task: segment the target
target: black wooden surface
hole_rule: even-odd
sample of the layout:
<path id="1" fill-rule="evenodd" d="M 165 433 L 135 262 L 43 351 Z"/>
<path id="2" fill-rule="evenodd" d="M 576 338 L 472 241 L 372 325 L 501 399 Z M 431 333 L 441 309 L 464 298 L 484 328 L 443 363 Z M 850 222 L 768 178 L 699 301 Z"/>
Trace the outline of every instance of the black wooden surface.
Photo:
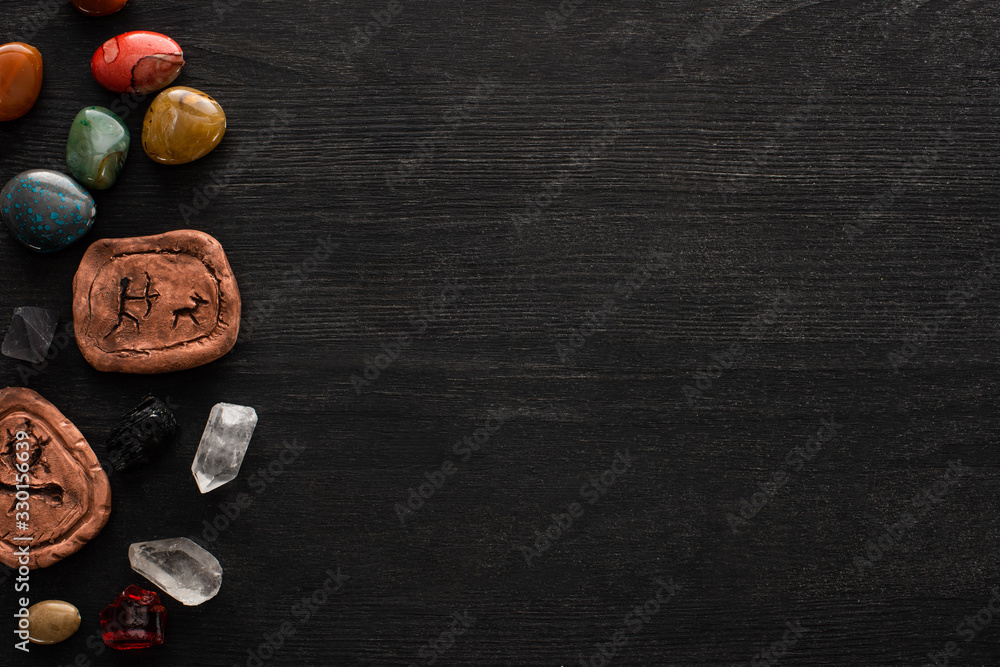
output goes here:
<path id="1" fill-rule="evenodd" d="M 504 3 L 359 1 L 137 0 L 115 17 L 87 20 L 64 2 L 1 0 L 0 35 L 29 37 L 46 58 L 43 95 L 29 116 L 0 126 L 0 181 L 34 166 L 64 169 L 65 134 L 83 105 L 131 105 L 132 156 L 117 186 L 96 196 L 100 218 L 86 240 L 54 256 L 35 255 L 8 238 L 0 242 L 0 318 L 21 304 L 55 308 L 70 323 L 72 276 L 89 241 L 193 227 L 214 234 L 227 250 L 244 298 L 244 332 L 230 355 L 200 370 L 150 377 L 97 373 L 71 343 L 39 369 L 0 358 L 0 386 L 29 385 L 71 417 L 104 460 L 103 441 L 121 414 L 150 392 L 175 402 L 183 435 L 156 465 L 112 478 L 114 509 L 105 531 L 65 563 L 31 574 L 31 601 L 60 597 L 80 607 L 84 626 L 64 645 L 13 651 L 13 581 L 2 583 L 0 664 L 254 665 L 267 635 L 282 646 L 265 664 L 584 664 L 621 630 L 616 664 L 946 664 L 999 664 L 1000 627 L 985 608 L 999 583 L 996 358 L 999 320 L 996 229 L 1000 7 L 985 1 L 563 2 L 516 0 Z M 178 82 L 212 94 L 228 112 L 229 134 L 211 156 L 182 167 L 157 166 L 142 153 L 138 134 L 148 101 L 121 100 L 92 81 L 88 58 L 104 39 L 133 28 L 162 31 L 182 43 L 188 63 Z M 128 584 L 145 582 L 128 567 L 127 546 L 136 541 L 203 534 L 205 525 L 242 500 L 247 507 L 207 544 L 226 569 L 220 596 L 194 609 L 168 599 L 168 645 L 130 656 L 96 648 L 97 612 Z M 261 420 L 237 481 L 201 496 L 188 470 L 210 407 L 220 400 L 254 406 Z M 449 460 L 456 470 L 424 505 L 401 520 L 396 507 Z M 525 551 L 575 501 L 583 513 L 537 557 Z M 589 478 L 609 468 L 619 451 L 632 462 L 593 505 Z M 300 604 L 339 569 L 347 582 L 307 619 Z M 680 588 L 638 627 L 630 611 L 655 595 L 657 578 Z M 457 612 L 476 619 L 442 654 L 432 652 Z M 275 478 L 256 477 L 292 442 L 305 450 Z M 782 483 L 755 514 L 740 507 L 776 476 Z M 498 421 L 477 453 L 455 443 Z M 952 484 L 942 481 L 952 460 L 964 467 Z"/>

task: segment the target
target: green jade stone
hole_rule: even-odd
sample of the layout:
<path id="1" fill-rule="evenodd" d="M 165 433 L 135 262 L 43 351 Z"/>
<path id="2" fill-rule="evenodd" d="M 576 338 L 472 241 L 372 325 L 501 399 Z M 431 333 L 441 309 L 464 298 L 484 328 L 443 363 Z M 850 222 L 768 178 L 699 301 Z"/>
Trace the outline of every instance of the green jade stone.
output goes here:
<path id="1" fill-rule="evenodd" d="M 109 188 L 115 183 L 125 163 L 130 143 L 130 132 L 121 118 L 109 109 L 98 106 L 91 106 L 80 111 L 73 121 L 67 144 L 67 163 L 71 173 L 79 181 L 92 189 L 101 190 Z"/>

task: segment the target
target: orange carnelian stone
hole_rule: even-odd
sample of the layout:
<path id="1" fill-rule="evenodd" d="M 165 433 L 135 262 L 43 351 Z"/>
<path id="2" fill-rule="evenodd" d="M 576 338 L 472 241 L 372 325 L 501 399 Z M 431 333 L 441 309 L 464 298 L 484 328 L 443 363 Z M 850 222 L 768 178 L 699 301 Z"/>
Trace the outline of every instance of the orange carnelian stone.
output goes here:
<path id="1" fill-rule="evenodd" d="M 41 55 L 37 49 L 27 44 L 19 42 L 12 42 L 0 46 L 0 121 L 14 120 L 26 114 L 34 105 L 39 95 L 42 83 L 43 65 Z"/>
<path id="2" fill-rule="evenodd" d="M 126 4 L 128 0 L 71 0 L 71 3 L 83 14 L 96 17 L 106 16 L 114 13 L 122 9 Z"/>

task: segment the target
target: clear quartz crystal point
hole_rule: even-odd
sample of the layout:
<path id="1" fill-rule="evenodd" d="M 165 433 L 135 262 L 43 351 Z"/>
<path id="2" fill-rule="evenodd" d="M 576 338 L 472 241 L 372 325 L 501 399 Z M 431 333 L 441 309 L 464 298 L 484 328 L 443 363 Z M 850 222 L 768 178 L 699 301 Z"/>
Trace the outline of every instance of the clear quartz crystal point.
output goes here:
<path id="1" fill-rule="evenodd" d="M 192 471 L 201 493 L 207 493 L 235 479 L 239 471 L 258 419 L 255 410 L 251 407 L 220 403 L 213 407 L 201 439 L 200 444 L 192 465 Z"/>
<path id="2" fill-rule="evenodd" d="M 186 606 L 196 606 L 216 596 L 222 585 L 222 568 L 218 560 L 210 553 L 188 538 L 171 538 L 160 540 L 135 543 L 129 546 L 129 558 L 132 569 L 146 578 L 169 595 Z"/>
<path id="3" fill-rule="evenodd" d="M 58 312 L 46 309 L 34 307 L 19 307 L 14 310 L 10 328 L 0 348 L 0 353 L 9 357 L 33 363 L 39 363 L 44 360 L 53 339 L 58 323 Z"/>

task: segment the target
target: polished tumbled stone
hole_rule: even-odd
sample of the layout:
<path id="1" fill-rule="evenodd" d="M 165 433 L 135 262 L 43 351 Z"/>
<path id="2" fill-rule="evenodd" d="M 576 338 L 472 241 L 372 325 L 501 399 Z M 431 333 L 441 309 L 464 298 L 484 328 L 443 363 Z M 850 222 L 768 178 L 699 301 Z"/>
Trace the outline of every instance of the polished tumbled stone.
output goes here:
<path id="1" fill-rule="evenodd" d="M 41 53 L 34 47 L 21 41 L 0 45 L 0 121 L 7 121 L 19 118 L 31 110 L 38 98 L 41 90 L 43 71 L 43 62 Z M 10 8 L 4 6 L 4 13 Z"/>
<path id="2" fill-rule="evenodd" d="M 225 134 L 227 125 L 226 116 L 220 104 L 210 96 L 197 89 L 181 86 L 176 86 L 163 91 L 154 99 L 145 116 L 142 133 L 142 142 L 144 150 L 151 159 L 160 163 L 173 165 L 184 164 L 201 158 L 216 148 Z"/>
<path id="3" fill-rule="evenodd" d="M 192 472 L 202 493 L 207 493 L 235 479 L 239 471 L 258 419 L 255 410 L 251 407 L 220 403 L 213 407 L 202 436 L 192 467 Z"/>
<path id="4" fill-rule="evenodd" d="M 80 111 L 75 118 L 71 127 L 67 143 L 67 161 L 71 174 L 85 186 L 98 190 L 110 188 L 116 181 L 125 164 L 130 144 L 130 132 L 121 118 L 109 109 L 97 106 L 91 106 Z"/>
<path id="5" fill-rule="evenodd" d="M 176 79 L 184 65 L 183 52 L 177 42 L 164 34 L 148 31 L 131 31 L 111 38 L 95 51 L 91 60 L 91 70 L 96 81 L 109 90 L 118 93 L 128 92 L 146 94 L 163 89 Z"/>
<path id="6" fill-rule="evenodd" d="M 219 561 L 210 553 L 188 538 L 171 538 L 131 544 L 129 548 L 129 558 L 132 569 L 146 578 L 171 596 L 187 606 L 196 606 L 216 596 L 221 587 L 223 571 Z"/>
<path id="7" fill-rule="evenodd" d="M 96 206 L 90 194 L 72 178 L 59 172 L 45 169 L 33 169 L 21 173 L 12 178 L 0 191 L 0 218 L 16 239 L 31 249 L 43 253 L 58 251 L 68 246 L 86 234 L 93 225 L 96 215 Z"/>
<path id="8" fill-rule="evenodd" d="M 77 631 L 81 624 L 81 616 L 78 609 L 73 605 L 67 602 L 59 600 L 46 600 L 35 604 L 28 608 L 29 640 L 33 643 L 43 645 L 49 645 L 61 642 L 67 639 Z"/>
<path id="9" fill-rule="evenodd" d="M 19 307 L 14 310 L 10 328 L 0 348 L 0 353 L 8 357 L 32 363 L 39 363 L 44 360 L 53 339 L 58 323 L 58 311 L 34 307 Z"/>
<path id="10" fill-rule="evenodd" d="M 128 0 L 71 0 L 71 3 L 82 13 L 88 16 L 97 17 L 107 16 L 121 10 L 126 4 Z"/>

